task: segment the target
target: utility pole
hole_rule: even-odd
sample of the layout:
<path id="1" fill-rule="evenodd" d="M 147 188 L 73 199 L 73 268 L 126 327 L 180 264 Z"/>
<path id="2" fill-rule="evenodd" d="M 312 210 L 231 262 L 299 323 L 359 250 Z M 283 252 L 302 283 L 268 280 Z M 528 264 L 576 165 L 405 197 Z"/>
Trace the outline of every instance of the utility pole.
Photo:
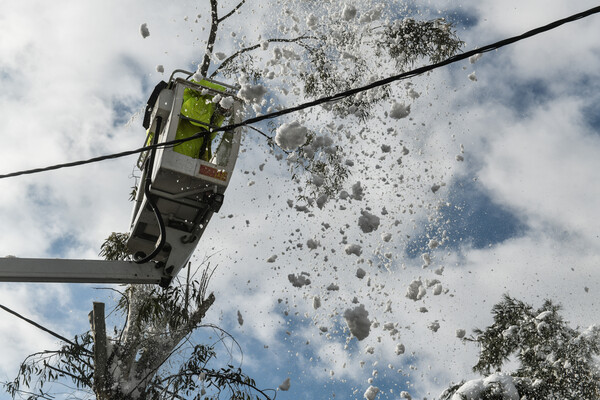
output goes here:
<path id="1" fill-rule="evenodd" d="M 100 302 L 93 302 L 93 309 L 89 314 L 94 345 L 93 351 L 94 355 L 94 388 L 99 400 L 110 400 L 106 391 L 108 378 L 107 353 L 107 340 L 105 322 L 105 304 Z"/>

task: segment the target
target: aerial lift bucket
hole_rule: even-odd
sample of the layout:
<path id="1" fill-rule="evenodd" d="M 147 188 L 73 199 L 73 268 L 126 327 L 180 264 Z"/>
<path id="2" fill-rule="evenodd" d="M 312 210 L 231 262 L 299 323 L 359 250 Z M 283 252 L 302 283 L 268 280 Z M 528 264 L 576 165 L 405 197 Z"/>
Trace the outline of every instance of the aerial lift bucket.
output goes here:
<path id="1" fill-rule="evenodd" d="M 166 146 L 147 151 L 141 155 L 137 165 L 143 170 L 137 190 L 127 246 L 136 261 L 141 262 L 155 261 L 164 271 L 166 276 L 173 277 L 187 264 L 213 214 L 219 211 L 224 199 L 224 194 L 232 176 L 239 151 L 241 136 L 241 128 L 221 132 L 212 140 L 210 131 L 220 127 L 185 116 L 187 110 L 182 108 L 186 91 L 190 91 L 202 101 L 207 102 L 214 101 L 213 110 L 222 114 L 221 126 L 231 125 L 240 121 L 242 102 L 235 94 L 235 88 L 226 84 L 203 78 L 200 82 L 172 77 L 178 72 L 188 73 L 188 79 L 193 73 L 179 70 L 173 73 L 168 83 L 163 82 L 158 85 L 150 99 L 144 123 L 150 140 L 159 145 L 176 139 L 179 125 L 188 120 L 198 127 L 198 137 L 203 143 L 202 148 L 212 146 L 205 154 L 210 154 L 210 159 L 199 154 L 195 156 L 178 152 L 174 146 Z"/>

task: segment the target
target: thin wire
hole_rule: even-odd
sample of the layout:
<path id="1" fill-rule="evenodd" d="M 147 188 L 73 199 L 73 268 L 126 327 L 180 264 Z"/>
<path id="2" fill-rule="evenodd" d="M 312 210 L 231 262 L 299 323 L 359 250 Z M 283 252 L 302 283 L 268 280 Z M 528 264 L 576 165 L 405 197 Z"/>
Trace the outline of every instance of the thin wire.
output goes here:
<path id="1" fill-rule="evenodd" d="M 32 320 L 27 318 L 7 307 L 1 304 L 0 303 L 0 308 L 11 314 L 12 314 L 19 318 L 36 327 L 65 342 L 90 354 L 92 354 L 92 352 L 84 347 L 80 345 L 75 343 L 61 335 L 39 324 Z"/>
<path id="2" fill-rule="evenodd" d="M 564 18 L 515 36 L 454 56 L 440 62 L 414 69 L 410 71 L 379 80 L 367 85 L 349 90 L 301 104 L 290 108 L 248 119 L 241 122 L 213 129 L 213 132 L 232 130 L 269 119 L 271 119 L 330 102 L 338 101 L 362 92 L 387 85 L 393 82 L 411 78 L 433 70 L 468 58 L 476 54 L 485 53 L 551 30 L 567 23 L 573 22 L 600 12 L 600 5 L 586 11 Z M 38 173 L 53 170 L 93 163 L 110 159 L 114 159 L 138 153 L 157 148 L 164 148 L 202 137 L 195 135 L 184 139 L 180 139 L 113 154 L 96 157 L 89 159 L 54 165 L 46 167 L 19 171 L 0 175 L 0 179 Z"/>

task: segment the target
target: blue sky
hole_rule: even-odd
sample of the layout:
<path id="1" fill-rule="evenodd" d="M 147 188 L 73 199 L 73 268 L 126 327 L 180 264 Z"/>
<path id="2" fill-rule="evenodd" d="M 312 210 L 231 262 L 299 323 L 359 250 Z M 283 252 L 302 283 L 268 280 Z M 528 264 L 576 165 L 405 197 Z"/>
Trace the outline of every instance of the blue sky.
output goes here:
<path id="1" fill-rule="evenodd" d="M 456 340 L 455 330 L 487 326 L 491 307 L 506 292 L 537 306 L 547 297 L 561 303 L 572 326 L 597 324 L 600 255 L 597 200 L 600 196 L 600 112 L 598 105 L 600 58 L 598 15 L 482 56 L 474 65 L 466 61 L 410 80 L 419 97 L 410 100 L 403 82 L 392 86 L 393 99 L 411 104 L 410 119 L 385 119 L 393 101 L 380 103 L 362 141 L 338 138 L 345 157 L 356 162 L 344 190 L 360 180 L 366 192 L 362 201 L 331 198 L 323 209 L 301 214 L 288 206 L 305 181 L 292 182 L 285 160 L 278 160 L 258 135 L 248 132 L 221 212 L 213 218 L 193 259 L 198 266 L 206 254 L 219 267 L 210 286 L 218 299 L 206 318 L 231 332 L 243 347 L 245 369 L 263 387 L 275 387 L 289 376 L 292 384 L 289 392 L 278 392 L 278 398 L 361 398 L 371 383 L 383 390 L 378 398 L 397 399 L 405 389 L 415 398 L 435 398 L 450 382 L 471 377 L 478 350 Z M 193 68 L 202 57 L 208 12 L 201 3 L 67 1 L 59 7 L 42 1 L 28 0 L 9 4 L 0 18 L 0 115 L 4 143 L 0 151 L 0 173 L 137 148 L 144 140 L 139 114 L 153 86 L 175 68 Z M 89 166 L 0 181 L 0 256 L 97 258 L 102 240 L 112 232 L 128 230 L 135 156 Z M 418 5 L 424 16 L 445 17 L 455 22 L 466 51 L 596 6 L 589 1 L 447 1 L 437 0 Z M 112 302 L 112 292 L 89 285 L 0 283 L 0 302 L 69 337 L 88 329 L 87 315 L 94 301 Z M 7 314 L 0 314 L 0 381 L 13 379 L 20 361 L 29 353 L 58 345 L 54 339 Z M 249 2 L 228 28 L 251 44 L 275 32 L 261 21 L 276 18 L 279 9 Z M 360 342 L 349 338 L 342 315 L 355 298 L 364 304 L 374 325 L 368 338 Z M 410 282 L 438 279 L 444 292 L 414 301 L 404 297 Z M 315 110 L 277 123 L 301 118 L 314 132 L 325 133 L 326 112 Z M 356 224 L 361 212 L 367 209 L 382 219 L 377 231 L 365 235 Z M 279 76 L 268 85 L 268 100 L 292 105 L 299 99 L 279 92 Z M 287 275 L 310 272 L 311 286 L 292 288 Z M 231 33 L 220 36 L 219 51 L 234 51 Z M 340 132 L 359 135 L 360 124 L 350 118 Z M 345 244 L 361 244 L 362 257 L 345 254 Z M 410 150 L 400 167 L 395 160 L 404 145 Z M 140 23 L 147 23 L 151 34 L 144 40 L 139 33 Z M 318 239 L 321 246 L 312 251 L 305 246 L 308 239 Z M 382 327 L 392 322 L 400 332 L 393 336 Z M 301 25 L 310 10 L 294 10 Z M 332 15 L 351 2 L 333 2 Z M 404 356 L 394 354 L 398 342 L 407 347 Z M 381 144 L 392 146 L 392 155 L 381 154 Z M 422 253 L 428 253 L 432 263 L 424 269 Z M 435 250 L 427 247 L 432 238 L 442 242 Z M 354 275 L 359 267 L 368 273 L 362 280 Z M 378 3 L 356 5 L 361 13 Z M 323 306 L 314 310 L 313 297 L 319 297 Z M 436 320 L 441 326 L 436 333 L 428 327 Z M 244 326 L 237 324 L 237 311 L 244 315 Z M 156 72 L 157 64 L 165 65 L 165 75 Z M 443 184 L 435 194 L 430 190 L 433 184 Z M 326 290 L 332 282 L 340 287 L 337 291 Z M 279 255 L 275 263 L 265 262 L 273 254 Z M 391 241 L 382 240 L 383 233 L 391 233 Z M 268 61 L 272 46 L 261 56 Z"/>

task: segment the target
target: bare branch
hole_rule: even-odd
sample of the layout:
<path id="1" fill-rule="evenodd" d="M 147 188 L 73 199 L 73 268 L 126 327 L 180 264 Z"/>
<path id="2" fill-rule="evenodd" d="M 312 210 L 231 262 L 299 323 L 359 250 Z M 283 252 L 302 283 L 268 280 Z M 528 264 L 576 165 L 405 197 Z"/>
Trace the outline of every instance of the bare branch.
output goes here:
<path id="1" fill-rule="evenodd" d="M 80 376 L 77 376 L 68 372 L 55 367 L 49 364 L 47 364 L 44 366 L 59 373 L 70 377 L 76 381 L 80 382 L 80 383 L 92 388 L 92 385 L 90 381 L 84 377 Z"/>
<path id="2" fill-rule="evenodd" d="M 235 13 L 238 9 L 242 7 L 246 0 L 242 0 L 236 7 L 231 10 L 228 14 L 223 17 L 218 19 L 218 23 L 220 23 L 228 18 Z"/>
<path id="3" fill-rule="evenodd" d="M 261 46 L 261 44 L 257 44 L 252 46 L 241 49 L 225 59 L 216 69 L 211 75 L 210 77 L 214 77 L 218 72 L 224 68 L 229 64 L 236 58 L 245 53 L 255 50 Z M 265 40 L 265 42 L 272 43 L 297 43 L 307 39 L 317 39 L 317 37 L 303 35 L 295 38 L 273 38 Z"/>
<path id="4" fill-rule="evenodd" d="M 45 395 L 31 392 L 19 389 L 15 389 L 15 391 L 24 394 L 30 395 L 31 396 L 27 398 L 30 399 L 34 399 L 32 398 L 38 399 L 53 400 L 56 398 L 52 397 L 46 397 Z M 8 383 L 4 382 L 0 382 L 1 384 L 5 386 L 9 385 Z"/>
<path id="5" fill-rule="evenodd" d="M 200 70 L 202 77 L 207 75 L 213 50 L 219 23 L 217 8 L 218 2 L 217 0 L 210 0 L 211 6 L 211 27 L 208 39 L 205 53 L 203 61 Z"/>

